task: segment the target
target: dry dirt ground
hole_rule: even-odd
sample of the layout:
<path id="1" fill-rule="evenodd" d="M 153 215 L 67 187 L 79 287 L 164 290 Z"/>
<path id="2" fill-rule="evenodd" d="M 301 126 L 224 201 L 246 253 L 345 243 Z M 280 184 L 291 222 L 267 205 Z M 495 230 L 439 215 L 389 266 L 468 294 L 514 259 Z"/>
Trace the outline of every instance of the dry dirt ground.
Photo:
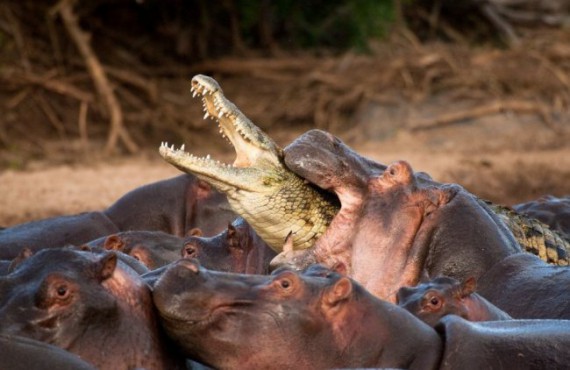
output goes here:
<path id="1" fill-rule="evenodd" d="M 570 122 L 566 117 L 558 121 L 557 127 L 547 126 L 535 116 L 500 113 L 435 129 L 414 132 L 391 127 L 383 107 L 367 107 L 356 117 L 353 127 L 344 128 L 338 135 L 361 154 L 384 163 L 402 159 L 409 161 L 414 169 L 427 172 L 439 181 L 459 183 L 480 196 L 503 204 L 510 205 L 550 194 L 559 196 L 570 194 L 570 149 L 569 140 Z M 127 192 L 142 185 L 175 176 L 181 172 L 161 160 L 155 148 L 151 148 L 138 156 L 78 165 L 53 165 L 38 163 L 23 171 L 6 170 L 0 173 L 0 225 L 7 226 L 45 217 L 103 209 Z M 215 145 L 221 138 L 204 141 L 200 148 L 186 148 L 190 151 L 203 153 L 210 150 L 213 157 L 231 161 L 233 151 L 229 147 L 224 150 Z M 296 132 L 286 130 L 269 132 L 271 136 L 284 147 L 303 131 L 312 127 L 305 127 Z"/>

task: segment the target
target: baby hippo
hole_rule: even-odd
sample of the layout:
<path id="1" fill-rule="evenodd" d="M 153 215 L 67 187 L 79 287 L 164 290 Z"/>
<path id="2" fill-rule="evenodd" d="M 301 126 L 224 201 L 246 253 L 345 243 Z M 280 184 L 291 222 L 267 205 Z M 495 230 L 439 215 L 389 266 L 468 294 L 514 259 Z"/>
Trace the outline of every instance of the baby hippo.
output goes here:
<path id="1" fill-rule="evenodd" d="M 475 292 L 476 288 L 476 280 L 472 277 L 468 278 L 462 283 L 455 279 L 448 277 L 438 277 L 428 282 L 420 284 L 415 287 L 401 287 L 397 295 L 398 305 L 404 308 L 431 326 L 435 326 L 442 317 L 451 314 L 457 315 L 469 321 L 488 321 L 507 320 L 512 319 L 509 315 L 498 308 L 481 296 Z"/>

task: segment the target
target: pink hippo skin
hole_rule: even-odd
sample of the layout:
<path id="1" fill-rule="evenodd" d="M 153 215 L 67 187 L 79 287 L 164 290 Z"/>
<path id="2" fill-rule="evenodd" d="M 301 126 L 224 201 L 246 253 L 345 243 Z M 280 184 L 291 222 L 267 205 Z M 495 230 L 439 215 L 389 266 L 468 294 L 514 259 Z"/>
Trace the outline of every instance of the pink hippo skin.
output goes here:
<path id="1" fill-rule="evenodd" d="M 101 255 L 64 248 L 60 249 L 45 249 L 20 262 L 9 274 L 0 278 L 0 334 L 22 336 L 55 345 L 79 356 L 99 369 L 183 369 L 183 359 L 168 348 L 157 322 L 149 288 L 133 270 L 118 262 L 114 251 Z"/>
<path id="2" fill-rule="evenodd" d="M 450 314 L 457 315 L 469 321 L 489 321 L 508 320 L 512 318 L 480 295 L 475 293 L 476 285 L 475 279 L 469 278 L 462 283 L 455 279 L 447 277 L 439 277 L 413 287 L 404 287 L 399 290 L 397 296 L 398 305 L 407 310 L 431 326 L 435 326 L 442 317 Z"/>
<path id="3" fill-rule="evenodd" d="M 317 130 L 312 130 L 301 136 L 285 149 L 285 161 L 288 167 L 317 186 L 336 193 L 342 207 L 322 237 L 309 250 L 286 252 L 278 255 L 274 261 L 300 268 L 316 262 L 346 273 L 379 297 L 395 302 L 397 290 L 404 286 L 415 286 L 426 273 L 430 276 L 448 276 L 463 281 L 469 277 L 475 278 L 479 284 L 478 293 L 514 318 L 537 318 L 570 319 L 570 298 L 567 287 L 570 283 L 570 268 L 550 265 L 523 251 L 506 225 L 485 203 L 458 185 L 437 183 L 423 174 L 413 172 L 409 164 L 403 161 L 395 162 L 384 170 L 382 166 L 360 156 L 330 134 Z"/>
<path id="4" fill-rule="evenodd" d="M 194 228 L 198 228 L 206 235 L 214 235 L 224 230 L 229 222 L 233 220 L 236 216 L 230 207 L 225 196 L 212 188 L 206 183 L 189 174 L 185 174 L 173 178 L 146 185 L 135 189 L 123 196 L 108 208 L 104 212 L 120 231 L 142 230 L 151 231 L 161 231 L 181 237 L 187 236 Z"/>
<path id="5" fill-rule="evenodd" d="M 314 369 L 384 367 L 415 369 L 436 369 L 442 352 L 441 340 L 433 329 L 406 311 L 392 304 L 377 299 L 352 280 L 335 273 L 325 274 L 321 272 L 301 274 L 290 270 L 276 271 L 272 276 L 227 273 L 205 270 L 196 260 L 182 259 L 170 265 L 154 286 L 153 298 L 167 332 L 187 357 L 218 369 Z"/>
<path id="6" fill-rule="evenodd" d="M 330 134 L 317 130 L 312 130 L 303 135 L 285 149 L 285 161 L 288 167 L 311 182 L 326 190 L 334 191 L 341 203 L 341 208 L 329 227 L 313 248 L 305 252 L 296 252 L 292 259 L 301 266 L 316 262 L 323 263 L 329 267 L 338 267 L 379 297 L 395 303 L 398 288 L 417 285 L 424 270 L 431 276 L 446 275 L 462 280 L 471 276 L 478 278 L 497 262 L 509 255 L 522 252 L 512 234 L 491 210 L 475 197 L 458 185 L 437 183 L 424 174 L 414 172 L 407 162 L 401 161 L 394 163 L 387 168 L 360 156 Z M 291 256 L 285 256 L 281 261 L 291 260 Z"/>

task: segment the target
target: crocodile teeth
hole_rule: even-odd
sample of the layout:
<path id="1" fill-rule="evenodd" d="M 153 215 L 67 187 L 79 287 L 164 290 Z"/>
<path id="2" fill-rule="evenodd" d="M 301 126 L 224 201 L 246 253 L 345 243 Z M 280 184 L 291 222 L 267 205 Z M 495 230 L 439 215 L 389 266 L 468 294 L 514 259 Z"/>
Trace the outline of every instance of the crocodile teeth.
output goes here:
<path id="1" fill-rule="evenodd" d="M 205 112 L 203 119 L 207 119 L 209 117 L 209 113 L 207 112 Z"/>
<path id="2" fill-rule="evenodd" d="M 183 145 L 180 147 L 181 152 L 182 151 L 186 150 L 185 149 L 185 144 L 181 144 Z"/>

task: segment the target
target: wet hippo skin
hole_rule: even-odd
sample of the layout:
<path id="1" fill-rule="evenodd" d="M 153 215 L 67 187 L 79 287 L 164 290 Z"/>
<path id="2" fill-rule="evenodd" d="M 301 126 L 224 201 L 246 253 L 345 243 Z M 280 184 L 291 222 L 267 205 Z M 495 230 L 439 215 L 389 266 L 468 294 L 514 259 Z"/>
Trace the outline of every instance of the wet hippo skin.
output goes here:
<path id="1" fill-rule="evenodd" d="M 104 212 L 121 231 L 141 230 L 154 231 L 161 231 L 181 237 L 187 236 L 190 231 L 195 228 L 201 229 L 204 235 L 214 235 L 224 230 L 229 222 L 236 217 L 235 213 L 231 210 L 226 197 L 212 188 L 206 183 L 189 174 L 184 174 L 173 178 L 141 186 L 124 195 L 108 208 Z"/>
<path id="2" fill-rule="evenodd" d="M 136 272 L 119 262 L 113 251 L 101 255 L 64 248 L 60 249 L 45 249 L 19 262 L 8 275 L 0 277 L 0 334 L 23 336 L 55 345 L 79 356 L 99 369 L 124 369 L 137 368 L 160 369 L 178 369 L 183 365 L 183 359 L 169 349 L 157 322 L 149 288 Z"/>
<path id="3" fill-rule="evenodd" d="M 427 282 L 421 283 L 414 287 L 402 287 L 398 292 L 397 297 L 398 305 L 407 310 L 431 326 L 435 326 L 442 317 L 451 314 L 456 315 L 470 321 L 490 321 L 507 320 L 512 319 L 509 315 L 495 306 L 483 297 L 475 292 L 476 288 L 476 282 L 474 278 L 469 278 L 462 282 L 452 278 L 446 277 L 438 277 Z"/>
<path id="4" fill-rule="evenodd" d="M 434 330 L 406 311 L 392 304 L 377 299 L 352 280 L 332 272 L 326 274 L 309 272 L 302 274 L 288 270 L 276 271 L 272 276 L 235 274 L 206 270 L 195 260 L 182 259 L 170 265 L 154 286 L 153 298 L 166 331 L 186 355 L 212 367 L 222 369 L 318 369 L 358 367 L 390 367 L 416 369 L 436 369 L 442 351 L 440 339 Z"/>

